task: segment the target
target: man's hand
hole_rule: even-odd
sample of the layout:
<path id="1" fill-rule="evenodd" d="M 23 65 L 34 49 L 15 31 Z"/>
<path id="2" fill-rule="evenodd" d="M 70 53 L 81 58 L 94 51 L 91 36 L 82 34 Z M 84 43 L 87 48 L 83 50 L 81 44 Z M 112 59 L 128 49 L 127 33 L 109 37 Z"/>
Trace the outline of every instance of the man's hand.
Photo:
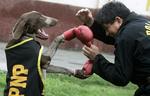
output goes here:
<path id="1" fill-rule="evenodd" d="M 91 27 L 94 21 L 94 17 L 93 19 L 92 12 L 88 9 L 87 8 L 79 10 L 76 14 L 76 17 L 78 17 L 80 21 L 84 23 L 85 24 L 90 27 L 90 25 Z"/>
<path id="2" fill-rule="evenodd" d="M 92 44 L 90 47 L 86 46 L 85 46 L 82 48 L 83 54 L 91 60 L 95 60 L 93 59 L 97 56 L 96 55 L 100 54 L 99 48 L 96 46 Z"/>

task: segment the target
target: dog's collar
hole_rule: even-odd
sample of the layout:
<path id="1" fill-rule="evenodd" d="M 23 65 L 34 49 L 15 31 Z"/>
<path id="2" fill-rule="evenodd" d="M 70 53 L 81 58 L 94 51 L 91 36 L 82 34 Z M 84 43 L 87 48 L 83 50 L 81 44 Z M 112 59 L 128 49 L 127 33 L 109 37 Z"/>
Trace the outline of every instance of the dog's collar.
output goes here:
<path id="1" fill-rule="evenodd" d="M 20 42 L 9 47 L 5 48 L 5 50 L 8 50 L 14 48 L 23 44 L 29 41 L 33 40 L 33 38 L 30 38 L 26 39 Z"/>
<path id="2" fill-rule="evenodd" d="M 36 40 L 36 34 L 31 34 L 27 33 L 21 37 L 21 40 L 25 40 L 29 38 L 34 38 L 32 39 Z"/>

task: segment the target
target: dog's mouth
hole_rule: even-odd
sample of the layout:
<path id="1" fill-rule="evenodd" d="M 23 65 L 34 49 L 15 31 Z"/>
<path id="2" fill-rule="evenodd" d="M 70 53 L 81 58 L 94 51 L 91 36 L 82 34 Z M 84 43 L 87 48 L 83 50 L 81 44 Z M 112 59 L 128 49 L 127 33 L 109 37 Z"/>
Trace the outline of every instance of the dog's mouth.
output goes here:
<path id="1" fill-rule="evenodd" d="M 39 38 L 43 40 L 47 40 L 49 36 L 43 29 L 38 29 L 36 37 Z"/>

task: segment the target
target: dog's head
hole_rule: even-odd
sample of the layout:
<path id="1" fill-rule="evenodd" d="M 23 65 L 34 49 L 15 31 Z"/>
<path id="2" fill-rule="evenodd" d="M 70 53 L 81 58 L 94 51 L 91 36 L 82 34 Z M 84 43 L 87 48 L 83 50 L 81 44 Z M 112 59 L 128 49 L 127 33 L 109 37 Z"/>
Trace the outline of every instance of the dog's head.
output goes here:
<path id="1" fill-rule="evenodd" d="M 29 12 L 22 14 L 20 18 L 18 20 L 13 29 L 12 33 L 13 35 L 13 39 L 19 40 L 17 39 L 19 39 L 23 36 L 35 36 L 39 38 L 44 40 L 48 39 L 48 34 L 46 34 L 42 28 L 46 27 L 50 27 L 56 25 L 57 21 L 57 19 L 50 17 L 44 15 L 39 12 L 35 11 L 30 11 L 32 12 Z"/>

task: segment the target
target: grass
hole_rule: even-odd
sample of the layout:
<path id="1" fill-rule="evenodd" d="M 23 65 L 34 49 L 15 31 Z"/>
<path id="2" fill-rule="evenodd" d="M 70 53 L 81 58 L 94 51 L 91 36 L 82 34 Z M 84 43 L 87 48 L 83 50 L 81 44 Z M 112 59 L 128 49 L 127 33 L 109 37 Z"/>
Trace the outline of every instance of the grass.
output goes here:
<path id="1" fill-rule="evenodd" d="M 0 96 L 3 96 L 3 92 L 5 85 L 5 72 L 0 71 Z"/>
<path id="2" fill-rule="evenodd" d="M 128 86 L 124 87 L 117 87 L 111 84 L 106 81 L 105 81 L 96 75 L 94 75 L 87 79 L 83 80 L 78 79 L 73 77 L 65 76 L 67 75 L 55 74 L 49 74 L 48 73 L 47 78 L 45 81 L 46 96 L 133 96 L 135 89 L 136 91 L 136 86 L 135 86 L 130 83 Z M 5 86 L 5 73 L 1 71 L 0 72 L 0 96 L 3 96 L 3 90 Z"/>

